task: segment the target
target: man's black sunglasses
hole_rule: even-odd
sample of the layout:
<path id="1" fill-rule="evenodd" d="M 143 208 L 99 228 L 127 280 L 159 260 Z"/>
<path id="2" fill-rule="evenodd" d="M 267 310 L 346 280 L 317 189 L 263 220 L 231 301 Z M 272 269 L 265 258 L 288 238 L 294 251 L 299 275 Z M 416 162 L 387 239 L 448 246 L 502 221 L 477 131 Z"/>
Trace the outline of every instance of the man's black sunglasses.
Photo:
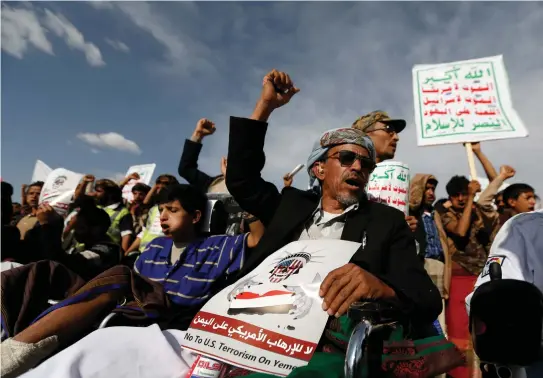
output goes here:
<path id="1" fill-rule="evenodd" d="M 355 160 L 360 160 L 361 168 L 366 169 L 370 171 L 374 170 L 376 165 L 374 161 L 366 156 L 360 155 L 352 151 L 347 150 L 343 150 L 333 154 L 328 157 L 331 158 L 337 158 L 342 166 L 346 167 L 350 167 L 354 164 Z"/>

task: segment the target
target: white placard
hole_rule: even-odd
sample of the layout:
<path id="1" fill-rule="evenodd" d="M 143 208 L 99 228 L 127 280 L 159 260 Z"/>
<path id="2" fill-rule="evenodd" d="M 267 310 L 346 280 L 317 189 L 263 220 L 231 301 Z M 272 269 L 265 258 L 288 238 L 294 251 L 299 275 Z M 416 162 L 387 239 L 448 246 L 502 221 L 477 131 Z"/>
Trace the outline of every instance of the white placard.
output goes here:
<path id="1" fill-rule="evenodd" d="M 370 180 L 367 187 L 368 198 L 372 201 L 386 204 L 398 209 L 408 215 L 409 207 L 409 197 L 410 173 L 408 165 L 401 162 L 387 160 L 377 164 L 375 169 L 370 176 Z"/>
<path id="2" fill-rule="evenodd" d="M 417 145 L 422 146 L 481 141 L 521 137 L 526 137 L 529 133 L 512 105 L 508 77 L 501 55 L 492 57 L 432 65 L 415 65 L 412 71 Z"/>
<path id="3" fill-rule="evenodd" d="M 257 371 L 286 377 L 294 368 L 307 365 L 315 350 L 329 317 L 321 307 L 322 301 L 318 294 L 321 283 L 329 272 L 348 263 L 361 244 L 339 240 L 329 240 L 323 239 L 292 242 L 266 258 L 255 270 L 234 284 L 224 289 L 209 300 L 195 317 L 186 333 L 182 346 L 186 348 L 233 365 Z"/>
<path id="4" fill-rule="evenodd" d="M 34 169 L 32 176 L 31 183 L 33 183 L 39 181 L 45 182 L 45 181 L 49 175 L 49 174 L 54 170 L 40 160 L 37 160 Z"/>
<path id="5" fill-rule="evenodd" d="M 42 204 L 49 204 L 54 208 L 56 212 L 63 216 L 65 215 L 72 200 L 76 188 L 83 176 L 82 174 L 76 173 L 62 168 L 58 168 L 53 170 L 46 179 L 41 193 L 39 203 Z"/>
<path id="6" fill-rule="evenodd" d="M 155 169 L 157 164 L 145 164 L 143 165 L 136 165 L 129 168 L 125 177 L 133 173 L 138 173 L 141 179 L 137 180 L 131 180 L 123 187 L 122 192 L 122 196 L 129 202 L 131 202 L 133 198 L 132 191 L 133 186 L 137 183 L 143 183 L 147 185 L 150 183 Z"/>

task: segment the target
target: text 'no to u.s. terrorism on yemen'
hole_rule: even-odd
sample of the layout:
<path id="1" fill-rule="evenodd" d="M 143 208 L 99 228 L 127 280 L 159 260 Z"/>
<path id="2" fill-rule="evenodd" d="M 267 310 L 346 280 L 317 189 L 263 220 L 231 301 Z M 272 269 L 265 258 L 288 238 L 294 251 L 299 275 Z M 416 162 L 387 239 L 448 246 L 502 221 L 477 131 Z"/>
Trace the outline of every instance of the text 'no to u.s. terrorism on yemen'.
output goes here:
<path id="1" fill-rule="evenodd" d="M 245 350 L 239 350 L 235 348 L 230 347 L 224 343 L 213 340 L 209 338 L 203 338 L 196 335 L 192 335 L 187 332 L 185 335 L 184 339 L 188 341 L 194 342 L 211 348 L 217 349 L 220 351 L 231 354 L 233 356 L 241 358 L 252 362 L 256 362 L 267 365 L 272 365 L 272 361 L 264 356 L 259 356 L 249 353 Z M 279 360 L 275 359 L 273 362 L 273 366 L 282 369 L 292 370 L 297 367 L 284 363 Z"/>

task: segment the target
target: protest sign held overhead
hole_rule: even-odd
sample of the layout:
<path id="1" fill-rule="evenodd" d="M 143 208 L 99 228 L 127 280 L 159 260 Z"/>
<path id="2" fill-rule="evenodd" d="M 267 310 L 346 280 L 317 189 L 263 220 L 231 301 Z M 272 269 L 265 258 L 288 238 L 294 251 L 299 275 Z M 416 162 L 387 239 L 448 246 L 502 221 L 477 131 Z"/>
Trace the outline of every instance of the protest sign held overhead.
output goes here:
<path id="1" fill-rule="evenodd" d="M 83 176 L 82 174 L 76 173 L 59 167 L 51 172 L 45 181 L 40 197 L 39 204 L 48 204 L 54 208 L 56 212 L 63 216 L 67 213 L 68 208 L 71 202 L 76 188 Z"/>
<path id="2" fill-rule="evenodd" d="M 422 146 L 523 137 L 527 136 L 528 132 L 513 106 L 509 88 L 508 76 L 501 56 L 432 65 L 417 65 L 412 69 L 415 118 L 418 145 Z"/>
<path id="3" fill-rule="evenodd" d="M 372 201 L 388 205 L 398 209 L 408 215 L 410 177 L 410 173 L 408 165 L 400 162 L 388 160 L 377 164 L 375 169 L 372 173 L 367 188 L 368 198 Z"/>
<path id="4" fill-rule="evenodd" d="M 123 187 L 122 192 L 123 198 L 131 202 L 133 198 L 132 191 L 132 187 L 137 183 L 143 183 L 147 185 L 150 183 L 155 169 L 157 164 L 145 164 L 143 165 L 136 165 L 129 168 L 125 177 L 133 173 L 137 173 L 139 175 L 139 179 L 137 180 L 132 179 Z"/>
<path id="5" fill-rule="evenodd" d="M 322 301 L 318 294 L 321 283 L 329 272 L 348 263 L 361 244 L 338 240 L 308 240 L 292 242 L 271 255 L 249 274 L 223 290 L 209 300 L 195 317 L 186 333 L 182 346 L 196 352 L 249 370 L 282 376 L 287 376 L 294 368 L 307 365 L 316 348 L 329 316 L 321 307 Z"/>
<path id="6" fill-rule="evenodd" d="M 40 160 L 37 160 L 34 169 L 32 176 L 31 182 L 43 181 L 44 182 L 52 171 L 54 171 L 50 167 Z"/>

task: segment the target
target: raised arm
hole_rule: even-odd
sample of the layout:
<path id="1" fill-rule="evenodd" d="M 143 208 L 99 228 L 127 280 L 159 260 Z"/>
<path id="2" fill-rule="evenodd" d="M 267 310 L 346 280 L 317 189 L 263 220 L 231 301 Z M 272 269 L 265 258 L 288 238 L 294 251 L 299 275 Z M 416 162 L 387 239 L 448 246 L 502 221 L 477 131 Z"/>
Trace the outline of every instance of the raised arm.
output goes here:
<path id="1" fill-rule="evenodd" d="M 207 119 L 200 119 L 197 124 L 191 138 L 186 140 L 181 158 L 179 164 L 178 171 L 179 175 L 185 179 L 190 184 L 196 187 L 201 191 L 206 192 L 209 186 L 213 181 L 214 178 L 199 170 L 198 167 L 198 160 L 202 147 L 202 142 L 205 137 L 214 133 L 216 129 L 214 123 Z"/>
<path id="2" fill-rule="evenodd" d="M 498 192 L 504 181 L 515 176 L 516 171 L 510 166 L 505 165 L 500 168 L 500 172 L 494 180 L 490 182 L 486 189 L 481 193 L 477 202 L 481 206 L 484 208 L 487 208 L 491 206 L 494 198 Z"/>
<path id="3" fill-rule="evenodd" d="M 280 194 L 275 185 L 264 180 L 260 175 L 265 163 L 264 144 L 267 127 L 267 121 L 272 112 L 290 101 L 293 95 L 300 91 L 293 84 L 290 78 L 287 74 L 274 70 L 267 74 L 264 80 L 261 94 L 250 118 L 244 118 L 230 117 L 230 127 L 226 184 L 229 192 L 243 209 L 258 218 L 265 227 L 269 224 L 278 206 L 280 199 Z"/>
<path id="4" fill-rule="evenodd" d="M 472 146 L 473 152 L 480 162 L 482 166 L 489 181 L 492 182 L 498 175 L 494 167 L 490 161 L 482 151 L 481 149 L 480 142 L 472 143 L 471 142 Z M 471 179 L 476 179 L 475 177 Z"/>
<path id="5" fill-rule="evenodd" d="M 460 237 L 465 237 L 470 227 L 471 223 L 472 209 L 474 201 L 474 197 L 476 193 L 480 191 L 480 184 L 478 181 L 472 180 L 468 187 L 468 197 L 461 217 L 458 221 L 452 219 L 444 225 L 447 231 Z"/>
<path id="6" fill-rule="evenodd" d="M 85 195 L 87 187 L 93 183 L 94 183 L 95 179 L 96 178 L 92 175 L 86 174 L 82 179 L 80 183 L 75 190 L 73 198 L 76 200 L 84 195 Z"/>

